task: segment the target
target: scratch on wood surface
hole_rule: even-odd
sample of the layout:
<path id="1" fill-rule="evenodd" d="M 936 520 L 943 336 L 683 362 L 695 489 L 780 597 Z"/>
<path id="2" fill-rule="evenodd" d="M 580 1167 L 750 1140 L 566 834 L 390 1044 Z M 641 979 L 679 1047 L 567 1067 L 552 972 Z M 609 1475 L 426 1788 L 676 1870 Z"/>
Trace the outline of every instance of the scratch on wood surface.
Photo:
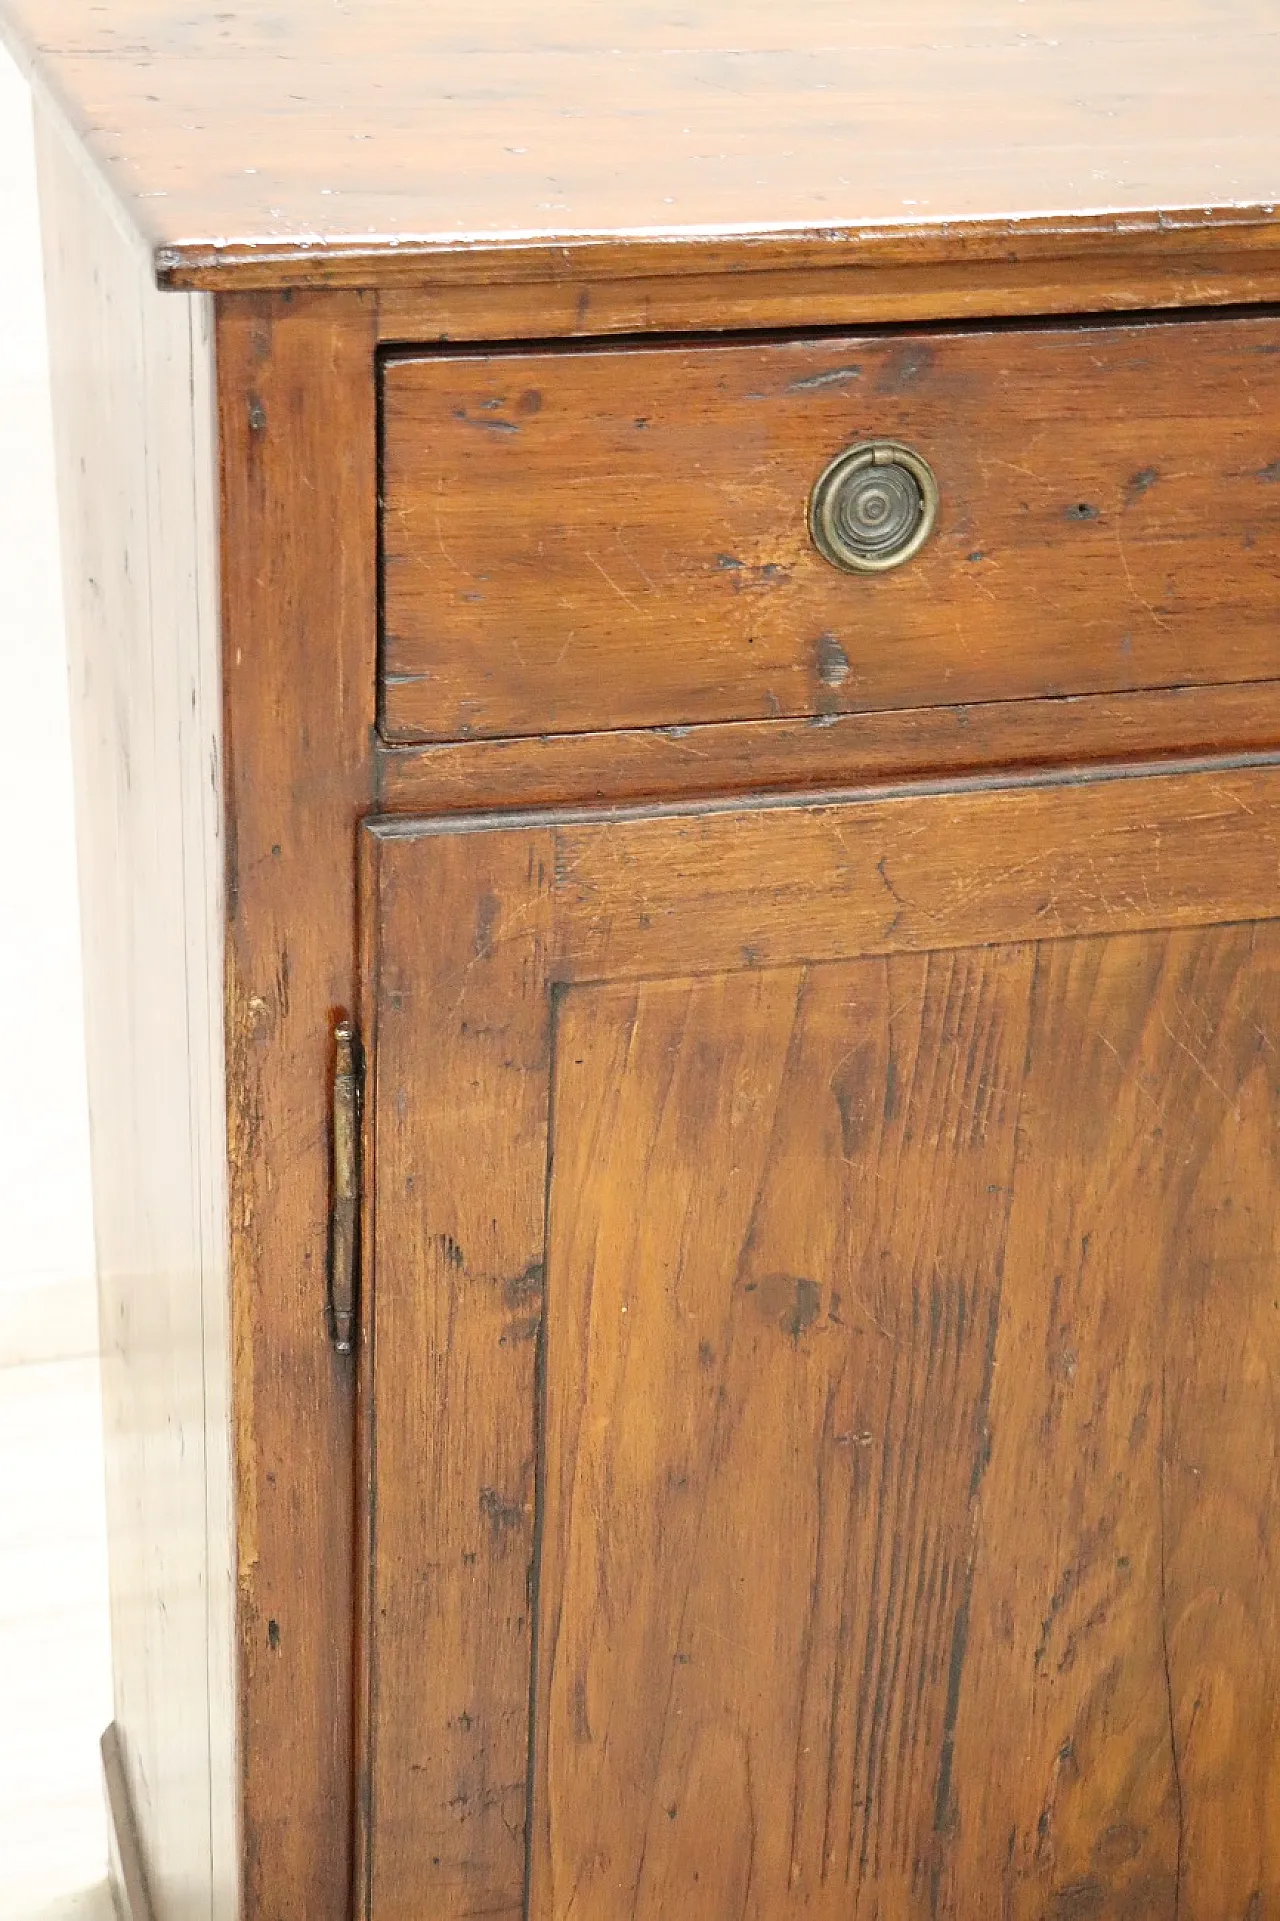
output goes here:
<path id="1" fill-rule="evenodd" d="M 1129 563 L 1120 522 L 1116 520 L 1112 523 L 1117 551 L 1130 595 L 1162 632 L 1171 631 L 1171 623 L 1155 609 L 1139 590 L 1133 576 Z"/>
<path id="2" fill-rule="evenodd" d="M 1212 1075 L 1205 1060 L 1184 1040 L 1174 1032 L 1162 1010 L 1160 1017 L 1161 1025 L 1169 1039 L 1192 1061 L 1198 1071 L 1208 1083 L 1221 1097 L 1235 1117 L 1239 1118 L 1238 1102 Z"/>
<path id="3" fill-rule="evenodd" d="M 583 556 L 598 573 L 615 595 L 619 598 L 634 612 L 640 612 L 637 604 L 613 578 L 590 550 L 583 547 Z"/>

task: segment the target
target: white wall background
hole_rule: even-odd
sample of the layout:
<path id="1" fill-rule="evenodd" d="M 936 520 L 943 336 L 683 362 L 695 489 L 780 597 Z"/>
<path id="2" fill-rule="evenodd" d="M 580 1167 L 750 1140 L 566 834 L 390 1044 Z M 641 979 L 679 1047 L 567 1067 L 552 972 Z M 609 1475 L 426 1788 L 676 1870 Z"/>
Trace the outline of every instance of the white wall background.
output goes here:
<path id="1" fill-rule="evenodd" d="M 0 825 L 4 854 L 0 893 L 0 1674 L 0 1916 L 5 1921 L 108 1921 L 112 1906 L 105 1886 L 106 1838 L 96 1739 L 111 1714 L 96 1303 L 94 1290 L 68 707 L 30 105 L 24 82 L 0 48 Z"/>
<path id="2" fill-rule="evenodd" d="M 66 666 L 63 640 L 39 234 L 29 98 L 24 81 L 0 47 L 0 821 L 4 847 L 0 905 L 0 1363 L 61 1358 L 96 1351 L 86 1110 Z"/>

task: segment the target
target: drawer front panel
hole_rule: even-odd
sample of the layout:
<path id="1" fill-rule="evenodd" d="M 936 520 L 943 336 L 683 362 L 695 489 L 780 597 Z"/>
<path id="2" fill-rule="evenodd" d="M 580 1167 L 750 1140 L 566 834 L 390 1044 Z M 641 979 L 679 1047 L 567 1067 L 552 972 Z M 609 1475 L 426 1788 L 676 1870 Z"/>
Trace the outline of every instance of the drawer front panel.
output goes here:
<path id="1" fill-rule="evenodd" d="M 851 712 L 1270 678 L 1280 662 L 1280 321 L 1268 317 L 632 348 L 401 357 L 385 363 L 383 400 L 384 734 L 404 742 Z M 820 555 L 809 535 L 807 507 L 816 479 L 840 451 L 878 437 L 905 443 L 933 467 L 940 495 L 936 529 L 919 554 L 890 573 L 845 573 Z"/>

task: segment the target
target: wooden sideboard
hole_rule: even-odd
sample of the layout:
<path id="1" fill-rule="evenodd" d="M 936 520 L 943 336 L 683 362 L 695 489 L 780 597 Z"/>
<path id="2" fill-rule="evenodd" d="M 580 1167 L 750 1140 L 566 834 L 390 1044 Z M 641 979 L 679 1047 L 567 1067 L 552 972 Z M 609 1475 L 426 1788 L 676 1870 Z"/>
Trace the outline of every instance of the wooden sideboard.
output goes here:
<path id="1" fill-rule="evenodd" d="M 129 1921 L 917 1921 L 1262 1921 L 1280 1908 L 1280 24 L 1260 0 L 1005 0 L 793 5 L 259 5 L 223 12 L 2 0 L 37 89 L 78 781 L 111 1530 L 116 1719 L 104 1742 L 118 1900 Z"/>

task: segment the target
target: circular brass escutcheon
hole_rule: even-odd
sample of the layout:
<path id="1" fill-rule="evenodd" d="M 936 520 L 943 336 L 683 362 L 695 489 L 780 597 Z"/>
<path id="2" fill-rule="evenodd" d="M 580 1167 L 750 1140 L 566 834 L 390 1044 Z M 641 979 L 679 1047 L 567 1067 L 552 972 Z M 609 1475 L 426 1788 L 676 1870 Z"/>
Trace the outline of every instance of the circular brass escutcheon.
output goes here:
<path id="1" fill-rule="evenodd" d="M 830 563 L 849 572 L 883 572 L 902 565 L 919 551 L 934 530 L 939 504 L 939 487 L 930 465 L 912 449 L 892 440 L 875 440 L 845 450 L 832 461 L 818 479 L 809 501 L 809 529 L 815 545 Z"/>

